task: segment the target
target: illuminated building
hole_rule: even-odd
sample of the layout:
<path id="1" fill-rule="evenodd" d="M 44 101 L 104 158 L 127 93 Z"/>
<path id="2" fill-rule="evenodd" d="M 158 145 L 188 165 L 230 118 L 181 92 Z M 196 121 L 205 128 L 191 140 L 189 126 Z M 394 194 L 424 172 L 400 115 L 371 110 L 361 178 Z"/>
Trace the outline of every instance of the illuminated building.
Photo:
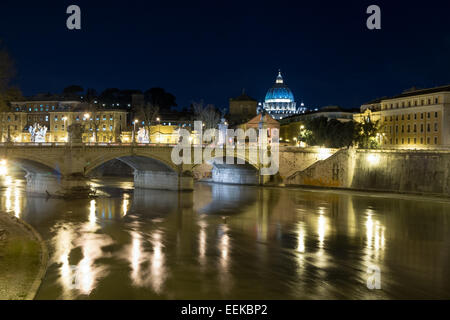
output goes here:
<path id="1" fill-rule="evenodd" d="M 275 119 L 279 120 L 288 116 L 300 113 L 306 110 L 304 107 L 302 102 L 301 108 L 297 108 L 293 93 L 287 86 L 284 82 L 281 72 L 279 72 L 274 85 L 267 91 L 263 105 L 263 107 L 266 111 L 269 114 Z"/>
<path id="2" fill-rule="evenodd" d="M 89 108 L 86 104 L 79 101 L 21 101 L 17 102 L 11 102 L 11 111 L 0 113 L 0 125 L 1 141 L 5 142 L 9 140 L 13 142 L 30 142 L 30 134 L 27 129 L 35 124 L 47 127 L 46 142 L 67 142 L 68 134 L 68 128 L 71 124 L 76 123 L 82 124 L 84 129 L 83 138 L 83 142 L 94 142 L 94 130 L 96 133 L 96 142 L 118 142 L 121 132 L 127 129 L 127 112 L 119 109 L 115 110 L 97 109 L 93 112 L 88 112 Z"/>
<path id="3" fill-rule="evenodd" d="M 354 120 L 359 122 L 366 121 L 379 121 L 380 131 L 378 138 L 380 143 L 383 147 L 400 148 L 427 148 L 446 147 L 450 146 L 450 86 L 444 86 L 426 89 L 410 89 L 397 96 L 386 98 L 378 99 L 362 105 L 360 109 L 360 113 L 354 115 Z"/>

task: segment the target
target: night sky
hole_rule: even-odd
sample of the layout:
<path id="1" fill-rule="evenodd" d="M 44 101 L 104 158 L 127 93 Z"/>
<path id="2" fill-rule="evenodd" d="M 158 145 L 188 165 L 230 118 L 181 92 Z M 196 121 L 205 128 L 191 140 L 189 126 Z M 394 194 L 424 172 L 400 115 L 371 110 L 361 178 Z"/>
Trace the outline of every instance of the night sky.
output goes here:
<path id="1" fill-rule="evenodd" d="M 449 1 L 334 1 L 301 1 L 239 2 L 210 0 L 205 2 L 189 1 L 180 2 L 162 1 L 38 1 L 2 0 L 0 7 L 0 38 L 15 60 L 18 74 L 16 82 L 26 96 L 42 92 L 61 92 L 64 87 L 73 84 L 96 88 L 99 92 L 108 87 L 144 90 L 153 87 L 162 87 L 176 96 L 178 105 L 182 107 L 201 99 L 222 108 L 228 105 L 228 98 L 239 95 L 243 87 L 250 96 L 262 101 L 268 88 L 273 85 L 278 69 L 282 70 L 286 82 L 293 92 L 297 102 L 303 101 L 307 106 L 339 105 L 348 108 L 358 107 L 363 103 L 378 97 L 397 94 L 412 86 L 425 87 L 450 84 L 450 8 Z M 77 32 L 66 29 L 66 7 L 74 3 L 81 7 L 82 29 Z M 380 5 L 382 15 L 382 30 L 371 31 L 366 28 L 366 8 L 372 4 Z"/>

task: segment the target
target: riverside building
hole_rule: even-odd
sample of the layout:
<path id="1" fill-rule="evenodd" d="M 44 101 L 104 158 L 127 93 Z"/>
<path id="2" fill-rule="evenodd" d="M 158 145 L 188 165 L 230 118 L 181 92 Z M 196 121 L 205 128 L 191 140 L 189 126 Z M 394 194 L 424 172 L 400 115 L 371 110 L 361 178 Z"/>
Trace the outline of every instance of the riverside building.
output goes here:
<path id="1" fill-rule="evenodd" d="M 354 120 L 359 122 L 366 121 L 379 121 L 380 131 L 378 138 L 381 146 L 389 148 L 407 148 L 412 149 L 450 147 L 450 85 L 425 89 L 420 89 L 412 88 L 396 96 L 379 99 L 363 104 L 360 109 L 360 113 L 354 115 Z"/>

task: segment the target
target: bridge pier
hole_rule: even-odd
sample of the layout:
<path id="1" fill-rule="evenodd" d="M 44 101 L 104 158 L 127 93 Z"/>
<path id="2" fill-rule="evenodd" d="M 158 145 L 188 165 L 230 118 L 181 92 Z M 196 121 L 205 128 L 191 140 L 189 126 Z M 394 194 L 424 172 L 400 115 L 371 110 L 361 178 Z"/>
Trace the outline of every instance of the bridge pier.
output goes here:
<path id="1" fill-rule="evenodd" d="M 91 192 L 90 184 L 88 179 L 81 175 L 76 175 L 64 176 L 45 173 L 32 173 L 28 172 L 26 176 L 27 183 L 26 188 L 27 192 L 37 194 L 61 197 L 69 197 L 86 196 L 90 194 Z"/>
<path id="2" fill-rule="evenodd" d="M 193 185 L 194 181 L 192 175 L 186 174 L 180 174 L 176 172 L 170 171 L 149 171 L 135 170 L 134 177 L 134 182 L 135 188 L 150 189 L 170 190 L 183 191 L 189 191 L 193 190 Z"/>
<path id="3" fill-rule="evenodd" d="M 258 185 L 263 183 L 261 178 L 265 176 L 260 177 L 259 172 L 254 169 L 250 168 L 240 168 L 237 166 L 229 166 L 231 167 L 219 166 L 214 165 L 212 171 L 212 181 L 218 183 L 232 184 L 245 185 Z"/>

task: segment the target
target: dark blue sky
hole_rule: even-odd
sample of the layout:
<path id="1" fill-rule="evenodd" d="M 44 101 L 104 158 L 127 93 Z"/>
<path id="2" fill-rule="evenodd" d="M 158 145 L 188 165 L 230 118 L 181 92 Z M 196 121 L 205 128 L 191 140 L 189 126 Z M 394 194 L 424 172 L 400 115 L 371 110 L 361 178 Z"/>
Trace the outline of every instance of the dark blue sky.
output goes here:
<path id="1" fill-rule="evenodd" d="M 17 83 L 26 95 L 42 92 L 60 92 L 66 85 L 77 84 L 102 90 L 108 87 L 147 89 L 158 85 L 175 95 L 180 106 L 202 99 L 219 107 L 227 106 L 229 97 L 236 96 L 245 88 L 248 94 L 261 101 L 275 79 L 277 70 L 281 69 L 298 102 L 303 100 L 307 106 L 341 105 L 345 107 L 357 107 L 362 103 L 377 97 L 396 94 L 412 86 L 425 87 L 450 84 L 450 10 L 449 1 L 335 1 L 272 1 L 268 2 L 224 1 L 110 1 L 16 1 L 2 0 L 0 7 L 0 36 L 15 60 L 18 73 Z M 66 27 L 66 7 L 71 4 L 80 5 L 82 13 L 82 31 L 69 31 Z M 366 28 L 366 8 L 371 4 L 378 4 L 382 11 L 382 30 L 371 31 Z"/>

